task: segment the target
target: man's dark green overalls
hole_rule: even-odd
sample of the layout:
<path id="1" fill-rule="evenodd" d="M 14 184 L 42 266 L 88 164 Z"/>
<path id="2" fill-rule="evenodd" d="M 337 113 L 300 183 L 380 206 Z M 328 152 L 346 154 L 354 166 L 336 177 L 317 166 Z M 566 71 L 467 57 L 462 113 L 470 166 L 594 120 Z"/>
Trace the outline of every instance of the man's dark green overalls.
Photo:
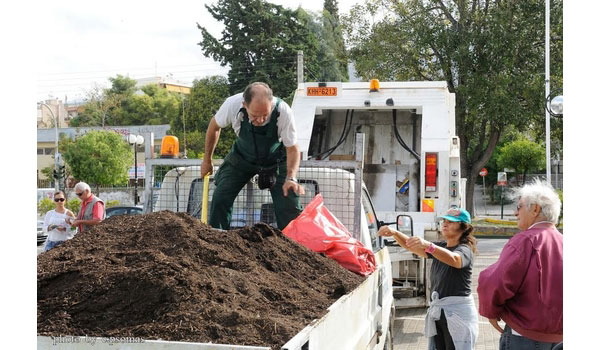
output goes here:
<path id="1" fill-rule="evenodd" d="M 283 143 L 279 141 L 277 122 L 279 115 L 278 107 L 281 99 L 277 99 L 276 105 L 271 114 L 270 121 L 266 125 L 257 127 L 250 123 L 245 107 L 239 110 L 243 114 L 239 134 L 230 152 L 225 158 L 215 175 L 214 179 L 216 187 L 212 197 L 211 212 L 209 223 L 213 228 L 229 229 L 231 220 L 233 203 L 240 191 L 248 181 L 262 169 L 277 169 L 275 185 L 270 189 L 278 228 L 283 229 L 288 223 L 299 215 L 302 210 L 299 201 L 299 196 L 293 191 L 289 190 L 287 196 L 283 196 L 282 187 L 287 175 L 286 151 Z"/>

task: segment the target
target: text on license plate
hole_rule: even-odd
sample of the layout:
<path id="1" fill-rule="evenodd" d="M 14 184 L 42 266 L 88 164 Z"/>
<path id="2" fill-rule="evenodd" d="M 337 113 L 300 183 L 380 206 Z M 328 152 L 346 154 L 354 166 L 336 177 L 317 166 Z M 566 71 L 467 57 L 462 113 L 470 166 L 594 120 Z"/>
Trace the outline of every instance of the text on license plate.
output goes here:
<path id="1" fill-rule="evenodd" d="M 337 87 L 307 87 L 307 96 L 337 96 Z"/>

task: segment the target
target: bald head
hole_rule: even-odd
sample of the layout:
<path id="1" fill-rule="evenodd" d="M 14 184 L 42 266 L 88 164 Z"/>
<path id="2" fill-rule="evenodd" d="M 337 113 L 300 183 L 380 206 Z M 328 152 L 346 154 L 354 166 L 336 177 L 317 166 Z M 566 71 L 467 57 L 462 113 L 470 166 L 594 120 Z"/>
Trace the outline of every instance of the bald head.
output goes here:
<path id="1" fill-rule="evenodd" d="M 271 112 L 273 94 L 271 89 L 267 84 L 260 82 L 256 82 L 247 86 L 243 94 L 244 99 L 243 104 L 244 108 L 246 108 L 250 122 L 256 126 L 260 126 L 264 124 Z"/>
<path id="2" fill-rule="evenodd" d="M 261 101 L 259 102 L 267 101 L 270 103 L 273 97 L 272 89 L 265 83 L 261 82 L 255 82 L 248 85 L 244 91 L 243 94 L 244 101 L 246 105 L 250 105 L 252 101 Z"/>

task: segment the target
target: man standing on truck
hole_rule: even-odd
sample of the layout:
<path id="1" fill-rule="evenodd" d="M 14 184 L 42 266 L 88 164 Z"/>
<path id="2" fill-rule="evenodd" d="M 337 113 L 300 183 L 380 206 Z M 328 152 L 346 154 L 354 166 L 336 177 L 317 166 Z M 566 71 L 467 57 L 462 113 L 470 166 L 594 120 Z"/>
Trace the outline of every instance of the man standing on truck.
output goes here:
<path id="1" fill-rule="evenodd" d="M 278 228 L 282 229 L 302 211 L 298 196 L 305 193 L 296 176 L 299 168 L 300 154 L 292 111 L 288 104 L 279 98 L 274 97 L 271 89 L 266 83 L 256 82 L 247 86 L 243 93 L 236 94 L 226 99 L 210 122 L 206 134 L 204 160 L 201 169 L 201 177 L 213 172 L 212 157 L 222 128 L 232 125 L 237 137 L 231 151 L 225 158 L 214 177 L 216 188 L 213 194 L 209 224 L 214 228 L 229 229 L 232 215 L 233 202 L 242 188 L 254 175 L 259 174 L 259 188 L 264 189 L 268 188 L 271 193 Z"/>

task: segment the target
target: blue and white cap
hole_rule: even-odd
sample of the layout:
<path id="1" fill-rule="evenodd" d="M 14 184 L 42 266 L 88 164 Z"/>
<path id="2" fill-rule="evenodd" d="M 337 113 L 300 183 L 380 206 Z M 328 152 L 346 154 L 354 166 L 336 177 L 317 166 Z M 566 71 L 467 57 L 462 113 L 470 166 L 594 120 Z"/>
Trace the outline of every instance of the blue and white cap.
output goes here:
<path id="1" fill-rule="evenodd" d="M 464 209 L 455 207 L 454 208 L 450 208 L 444 215 L 438 218 L 443 219 L 454 222 L 460 222 L 471 223 L 471 216 L 469 212 Z"/>

